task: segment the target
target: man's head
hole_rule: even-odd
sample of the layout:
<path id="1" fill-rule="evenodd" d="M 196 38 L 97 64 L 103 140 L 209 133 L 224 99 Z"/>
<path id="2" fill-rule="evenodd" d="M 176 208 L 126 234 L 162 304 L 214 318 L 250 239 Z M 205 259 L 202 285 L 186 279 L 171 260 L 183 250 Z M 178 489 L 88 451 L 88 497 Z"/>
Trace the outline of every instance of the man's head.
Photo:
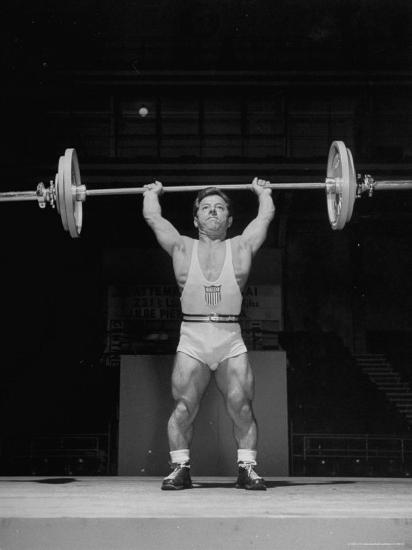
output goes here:
<path id="1" fill-rule="evenodd" d="M 222 191 L 215 187 L 208 187 L 199 192 L 194 202 L 193 207 L 194 225 L 201 230 L 205 230 L 209 232 L 215 232 L 220 229 L 225 231 L 231 226 L 233 219 L 232 204 L 230 198 Z"/>

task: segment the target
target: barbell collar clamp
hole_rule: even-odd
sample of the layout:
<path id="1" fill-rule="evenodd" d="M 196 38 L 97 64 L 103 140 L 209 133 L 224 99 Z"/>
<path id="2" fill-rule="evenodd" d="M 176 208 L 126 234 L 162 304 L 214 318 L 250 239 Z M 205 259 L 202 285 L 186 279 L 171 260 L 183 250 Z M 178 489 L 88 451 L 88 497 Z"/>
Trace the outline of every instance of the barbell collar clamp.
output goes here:
<path id="1" fill-rule="evenodd" d="M 372 197 L 377 183 L 374 179 L 370 174 L 357 174 L 357 183 L 356 198 L 360 197 L 364 193 L 368 193 L 368 197 Z"/>
<path id="2" fill-rule="evenodd" d="M 82 184 L 78 186 L 72 186 L 72 189 L 77 201 L 85 202 L 87 195 L 87 190 L 86 185 Z"/>
<path id="3" fill-rule="evenodd" d="M 325 189 L 327 194 L 338 194 L 341 188 L 341 182 L 340 178 L 334 177 L 329 177 L 325 179 Z"/>
<path id="4" fill-rule="evenodd" d="M 36 191 L 36 195 L 39 207 L 43 209 L 46 207 L 46 203 L 49 202 L 48 191 L 44 185 L 43 182 L 39 182 L 37 186 Z"/>

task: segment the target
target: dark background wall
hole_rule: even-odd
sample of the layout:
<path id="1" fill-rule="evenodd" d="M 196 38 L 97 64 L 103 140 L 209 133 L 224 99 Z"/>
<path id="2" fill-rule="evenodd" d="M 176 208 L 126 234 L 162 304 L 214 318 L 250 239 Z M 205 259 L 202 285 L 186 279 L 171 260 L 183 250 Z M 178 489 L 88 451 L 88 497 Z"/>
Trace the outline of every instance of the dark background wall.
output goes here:
<path id="1" fill-rule="evenodd" d="M 0 191 L 34 189 L 39 180 L 48 184 L 66 147 L 77 147 L 83 180 L 90 188 L 144 184 L 156 177 L 167 185 L 211 182 L 248 183 L 256 174 L 277 181 L 324 181 L 328 148 L 333 139 L 343 139 L 354 154 L 356 169 L 380 179 L 409 179 L 412 167 L 411 38 L 411 4 L 405 1 L 312 1 L 256 2 L 251 0 L 211 1 L 70 1 L 59 4 L 39 0 L 2 3 L 2 134 Z M 107 250 L 154 248 L 154 238 L 142 221 L 140 198 L 92 198 L 87 201 L 82 239 L 72 241 L 64 232 L 54 210 L 40 211 L 34 203 L 1 204 L 0 225 L 2 237 L 1 299 L 3 456 L 9 456 L 10 439 L 41 432 L 112 433 L 112 442 L 116 440 L 118 372 L 104 368 L 106 327 L 105 304 L 107 285 L 119 282 L 139 282 L 127 271 L 109 269 L 103 260 Z M 335 337 L 349 354 L 361 349 L 390 353 L 408 348 L 412 329 L 411 266 L 411 192 L 380 193 L 357 200 L 351 224 L 341 232 L 330 231 L 323 192 L 298 190 L 276 194 L 277 216 L 264 246 L 282 250 L 284 318 L 284 347 L 300 332 L 329 341 Z M 191 196 L 164 196 L 163 204 L 169 218 L 186 234 L 194 234 L 190 217 Z M 234 232 L 241 231 L 255 211 L 247 192 L 235 196 L 236 218 Z M 381 430 L 409 431 L 407 424 L 383 422 Z M 406 377 L 411 376 L 409 354 L 403 352 L 402 367 Z M 332 430 L 353 430 L 356 423 L 335 422 Z M 358 430 L 379 429 L 364 420 Z M 142 104 L 150 109 L 146 118 L 137 114 Z M 328 429 L 313 421 L 310 429 Z"/>

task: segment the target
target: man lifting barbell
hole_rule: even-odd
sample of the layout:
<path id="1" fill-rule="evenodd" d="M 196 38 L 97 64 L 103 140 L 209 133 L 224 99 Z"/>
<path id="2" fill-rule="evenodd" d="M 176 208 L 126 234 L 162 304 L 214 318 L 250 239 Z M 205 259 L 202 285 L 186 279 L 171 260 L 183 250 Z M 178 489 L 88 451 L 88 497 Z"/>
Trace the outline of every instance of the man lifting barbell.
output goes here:
<path id="1" fill-rule="evenodd" d="M 168 434 L 172 472 L 163 480 L 162 490 L 173 490 L 191 488 L 190 465 L 190 448 L 194 421 L 200 406 L 200 402 L 214 370 L 216 383 L 225 400 L 228 413 L 233 423 L 237 448 L 238 472 L 237 487 L 253 490 L 266 490 L 265 481 L 255 471 L 257 452 L 257 427 L 252 408 L 253 389 L 254 383 L 252 371 L 238 321 L 242 302 L 242 291 L 247 281 L 253 257 L 265 240 L 269 225 L 274 216 L 275 209 L 268 182 L 255 178 L 252 183 L 252 188 L 259 198 L 258 214 L 240 235 L 228 240 L 227 232 L 233 221 L 230 199 L 221 190 L 212 187 L 200 190 L 194 203 L 194 223 L 199 235 L 198 240 L 181 235 L 173 225 L 162 216 L 159 198 L 163 188 L 159 181 L 145 186 L 143 209 L 144 218 L 154 232 L 159 244 L 172 258 L 175 277 L 180 288 L 183 318 L 172 376 L 172 390 L 175 406 L 168 423 Z"/>

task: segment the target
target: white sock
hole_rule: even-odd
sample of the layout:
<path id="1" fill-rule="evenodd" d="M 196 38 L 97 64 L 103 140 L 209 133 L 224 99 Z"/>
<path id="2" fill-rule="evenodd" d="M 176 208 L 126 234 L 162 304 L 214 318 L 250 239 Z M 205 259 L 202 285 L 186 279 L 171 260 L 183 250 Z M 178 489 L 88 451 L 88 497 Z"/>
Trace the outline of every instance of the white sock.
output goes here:
<path id="1" fill-rule="evenodd" d="M 237 452 L 237 460 L 238 462 L 251 463 L 255 465 L 256 465 L 256 460 L 257 452 L 256 450 L 248 449 L 238 449 Z"/>
<path id="2" fill-rule="evenodd" d="M 188 449 L 179 449 L 181 450 L 170 451 L 170 458 L 172 463 L 175 464 L 182 464 L 190 461 L 190 450 Z"/>

